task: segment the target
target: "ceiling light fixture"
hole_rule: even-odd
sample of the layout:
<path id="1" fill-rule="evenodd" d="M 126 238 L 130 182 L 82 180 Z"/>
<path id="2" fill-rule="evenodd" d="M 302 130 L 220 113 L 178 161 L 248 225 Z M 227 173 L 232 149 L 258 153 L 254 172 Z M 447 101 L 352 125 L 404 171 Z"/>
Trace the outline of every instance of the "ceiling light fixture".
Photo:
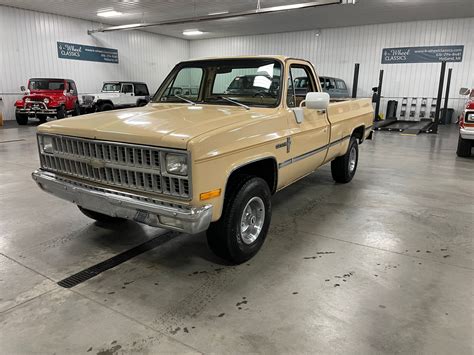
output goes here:
<path id="1" fill-rule="evenodd" d="M 122 16 L 123 14 L 124 13 L 113 10 L 109 10 L 105 11 L 101 11 L 97 12 L 97 16 L 101 17 L 105 17 L 106 18 Z"/>
<path id="2" fill-rule="evenodd" d="M 316 1 L 304 2 L 296 4 L 268 7 L 257 7 L 257 9 L 253 9 L 237 12 L 228 12 L 217 14 L 216 13 L 203 16 L 196 16 L 188 18 L 180 18 L 158 22 L 141 24 L 138 28 L 145 28 L 159 26 L 181 25 L 186 24 L 194 24 L 207 21 L 212 21 L 236 18 L 250 16 L 254 16 L 262 14 L 275 13 L 286 11 L 330 5 L 337 5 L 349 2 L 353 5 L 358 0 L 318 0 Z M 87 31 L 89 35 L 94 33 L 121 30 L 120 26 L 111 26 L 109 27 L 103 27 Z M 203 33 L 196 33 L 185 31 L 184 35 L 198 35 Z"/>
<path id="3" fill-rule="evenodd" d="M 203 32 L 197 29 L 188 29 L 183 31 L 183 35 L 188 36 L 192 36 L 201 35 L 205 32 Z"/>

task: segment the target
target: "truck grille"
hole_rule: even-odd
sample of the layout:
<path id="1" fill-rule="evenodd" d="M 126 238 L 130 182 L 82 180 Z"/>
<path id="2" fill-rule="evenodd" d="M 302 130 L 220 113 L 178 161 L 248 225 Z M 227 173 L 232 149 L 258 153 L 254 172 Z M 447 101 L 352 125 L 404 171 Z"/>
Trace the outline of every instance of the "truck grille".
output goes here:
<path id="1" fill-rule="evenodd" d="M 53 154 L 40 152 L 41 166 L 47 170 L 110 186 L 121 187 L 128 190 L 150 192 L 184 198 L 191 197 L 189 177 L 185 177 L 167 174 L 162 164 L 165 160 L 164 155 L 168 150 L 144 146 L 117 143 L 60 136 L 50 136 L 53 140 Z"/>
<path id="2" fill-rule="evenodd" d="M 83 95 L 82 97 L 84 105 L 85 104 L 92 104 L 94 100 L 94 96 L 90 95 Z"/>

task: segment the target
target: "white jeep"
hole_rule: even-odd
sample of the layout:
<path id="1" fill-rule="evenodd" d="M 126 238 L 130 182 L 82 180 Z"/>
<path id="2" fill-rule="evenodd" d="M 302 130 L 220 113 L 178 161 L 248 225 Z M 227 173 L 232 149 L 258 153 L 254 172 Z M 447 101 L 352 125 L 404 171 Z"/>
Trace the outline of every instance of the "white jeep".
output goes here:
<path id="1" fill-rule="evenodd" d="M 102 111 L 107 111 L 119 108 L 146 106 L 150 99 L 148 88 L 146 84 L 141 82 L 123 82 L 104 82 L 101 92 L 94 94 L 86 94 L 82 95 L 81 110 L 82 113 L 88 113 Z"/>

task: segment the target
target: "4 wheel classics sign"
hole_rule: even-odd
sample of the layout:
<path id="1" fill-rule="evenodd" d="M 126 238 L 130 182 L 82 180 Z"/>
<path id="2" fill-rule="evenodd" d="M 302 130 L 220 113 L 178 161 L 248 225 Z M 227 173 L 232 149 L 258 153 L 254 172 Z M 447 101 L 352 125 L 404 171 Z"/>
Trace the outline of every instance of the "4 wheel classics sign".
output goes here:
<path id="1" fill-rule="evenodd" d="M 384 48 L 382 52 L 382 64 L 396 64 L 419 63 L 439 63 L 444 61 L 447 62 L 462 62 L 464 49 L 464 45 L 452 45 L 450 46 L 436 46 L 414 47 L 388 48 Z"/>
<path id="2" fill-rule="evenodd" d="M 61 42 L 57 42 L 58 57 L 64 59 L 88 61 L 107 63 L 112 63 L 116 64 L 119 63 L 118 50 L 116 49 L 92 46 L 77 44 Z"/>

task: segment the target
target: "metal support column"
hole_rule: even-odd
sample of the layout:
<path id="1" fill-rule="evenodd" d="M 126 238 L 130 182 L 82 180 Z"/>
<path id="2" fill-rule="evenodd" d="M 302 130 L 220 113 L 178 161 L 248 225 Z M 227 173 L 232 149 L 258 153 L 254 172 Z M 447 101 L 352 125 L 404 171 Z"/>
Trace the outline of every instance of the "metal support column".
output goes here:
<path id="1" fill-rule="evenodd" d="M 445 96 L 443 117 L 443 121 L 447 124 L 446 118 L 448 114 L 448 104 L 450 88 L 452 72 L 452 68 L 449 68 L 448 70 L 448 74 L 447 79 Z"/>
<path id="2" fill-rule="evenodd" d="M 382 92 L 382 88 L 383 80 L 384 70 L 380 70 L 379 76 L 379 80 L 377 96 L 376 104 L 375 109 L 375 116 L 374 120 L 377 121 L 379 120 L 380 103 Z"/>
<path id="3" fill-rule="evenodd" d="M 352 89 L 352 98 L 356 98 L 357 96 L 358 83 L 359 73 L 360 64 L 356 62 L 354 70 L 354 75 Z"/>
<path id="4" fill-rule="evenodd" d="M 437 98 L 435 114 L 433 127 L 432 129 L 432 133 L 437 133 L 438 129 L 440 114 L 441 103 L 443 91 L 445 73 L 446 69 L 446 63 L 444 60 L 441 65 L 440 79 L 439 82 L 438 94 Z"/>

